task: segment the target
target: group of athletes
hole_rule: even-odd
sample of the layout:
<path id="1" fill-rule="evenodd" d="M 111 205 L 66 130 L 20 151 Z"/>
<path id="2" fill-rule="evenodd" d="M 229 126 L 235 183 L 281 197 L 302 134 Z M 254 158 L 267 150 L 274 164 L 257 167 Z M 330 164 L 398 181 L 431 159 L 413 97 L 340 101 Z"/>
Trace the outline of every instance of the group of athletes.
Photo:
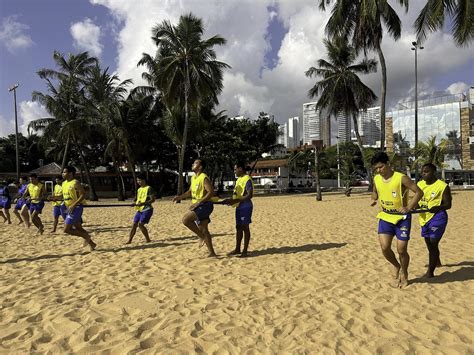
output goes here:
<path id="1" fill-rule="evenodd" d="M 377 215 L 379 240 L 383 255 L 393 267 L 393 287 L 405 288 L 408 284 L 408 268 L 410 259 L 408 248 L 413 213 L 419 213 L 419 220 L 421 227 L 421 235 L 424 239 L 429 253 L 429 262 L 425 278 L 433 278 L 436 267 L 441 266 L 439 244 L 448 223 L 447 210 L 451 208 L 451 193 L 448 185 L 436 177 L 436 166 L 432 164 L 423 165 L 421 174 L 422 180 L 416 183 L 407 176 L 392 169 L 387 154 L 379 151 L 372 159 L 372 164 L 375 174 L 371 206 L 380 205 L 380 211 Z M 64 233 L 71 235 L 81 237 L 92 250 L 97 247 L 90 235 L 83 227 L 82 213 L 86 205 L 84 188 L 79 181 L 75 179 L 76 168 L 69 166 L 64 168 L 62 175 L 57 177 L 53 195 L 47 197 L 44 185 L 31 173 L 28 184 L 25 178 L 21 178 L 17 195 L 12 200 L 4 188 L 0 188 L 0 210 L 5 222 L 11 223 L 9 210 L 13 201 L 14 212 L 20 222 L 29 228 L 32 222 L 41 235 L 45 231 L 40 217 L 45 200 L 53 202 L 53 226 L 52 233 L 56 231 L 60 216 L 64 221 Z M 192 165 L 193 174 L 189 190 L 173 198 L 173 203 L 191 197 L 192 203 L 182 219 L 182 223 L 190 230 L 198 236 L 201 246 L 206 245 L 210 257 L 216 256 L 208 227 L 215 204 L 223 204 L 235 207 L 236 239 L 236 246 L 228 255 L 248 256 L 248 249 L 251 237 L 250 228 L 253 206 L 252 200 L 254 187 L 251 177 L 247 174 L 245 164 L 241 163 L 235 164 L 234 171 L 237 178 L 232 197 L 221 201 L 216 197 L 212 183 L 204 171 L 206 162 L 198 158 Z M 133 206 L 136 210 L 127 243 L 131 243 L 138 228 L 142 232 L 147 243 L 151 241 L 146 226 L 152 217 L 155 192 L 148 184 L 144 173 L 137 176 L 138 188 Z M 391 247 L 394 236 L 399 259 L 397 259 Z M 408 202 L 408 189 L 414 193 Z M 241 250 L 242 239 L 244 244 Z"/>

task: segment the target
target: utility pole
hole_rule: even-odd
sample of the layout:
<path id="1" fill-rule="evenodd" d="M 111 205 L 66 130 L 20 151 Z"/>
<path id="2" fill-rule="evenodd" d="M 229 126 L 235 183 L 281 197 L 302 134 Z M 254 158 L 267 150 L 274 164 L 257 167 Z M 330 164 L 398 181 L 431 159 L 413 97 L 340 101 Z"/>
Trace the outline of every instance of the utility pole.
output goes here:
<path id="1" fill-rule="evenodd" d="M 18 126 L 17 115 L 16 94 L 16 90 L 19 86 L 19 84 L 15 84 L 9 88 L 9 92 L 13 91 L 14 95 L 14 104 L 15 124 L 15 134 L 16 140 L 15 138 L 16 152 L 16 176 L 18 182 L 20 177 L 19 158 L 19 153 L 18 132 Z"/>
<path id="2" fill-rule="evenodd" d="M 412 42 L 413 47 L 411 48 L 415 53 L 415 162 L 417 158 L 418 135 L 418 105 L 417 74 L 417 66 L 418 68 L 417 59 L 417 52 L 419 48 L 420 50 L 424 49 L 424 47 L 419 45 L 416 41 Z M 415 168 L 415 181 L 418 181 L 418 164 L 416 161 Z"/>

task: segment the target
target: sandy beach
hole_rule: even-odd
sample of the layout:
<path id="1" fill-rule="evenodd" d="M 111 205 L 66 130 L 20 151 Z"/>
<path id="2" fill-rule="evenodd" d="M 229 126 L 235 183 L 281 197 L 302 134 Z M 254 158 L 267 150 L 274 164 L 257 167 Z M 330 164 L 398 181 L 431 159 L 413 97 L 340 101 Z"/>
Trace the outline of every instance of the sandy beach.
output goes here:
<path id="1" fill-rule="evenodd" d="M 453 192 L 453 206 L 447 231 L 440 245 L 443 267 L 436 270 L 437 277 L 428 282 L 419 278 L 425 273 L 428 256 L 417 219 L 413 223 L 409 252 L 411 256 L 409 287 L 402 290 L 389 287 L 389 265 L 381 255 L 376 232 L 376 208 L 369 207 L 369 195 L 323 195 L 323 202 L 315 201 L 314 195 L 255 197 L 250 258 L 225 257 L 234 247 L 234 209 L 226 206 L 215 206 L 210 226 L 218 259 L 207 259 L 205 248 L 199 249 L 197 240 L 181 223 L 181 217 L 190 204 L 189 200 L 177 205 L 167 200 L 158 200 L 149 229 L 152 242 L 146 244 L 139 230 L 132 245 L 125 246 L 134 211 L 129 207 L 97 208 L 85 210 L 85 227 L 99 246 L 92 254 L 80 239 L 50 232 L 52 223 L 51 206 L 47 203 L 42 216 L 47 229 L 43 236 L 28 234 L 12 215 L 13 225 L 0 224 L 1 253 L 0 258 L 0 352 L 5 354 L 35 352 L 42 353 L 194 353 L 222 354 L 291 353 L 379 353 L 388 354 L 415 353 L 472 354 L 474 327 L 474 268 L 473 211 L 474 191 Z"/>

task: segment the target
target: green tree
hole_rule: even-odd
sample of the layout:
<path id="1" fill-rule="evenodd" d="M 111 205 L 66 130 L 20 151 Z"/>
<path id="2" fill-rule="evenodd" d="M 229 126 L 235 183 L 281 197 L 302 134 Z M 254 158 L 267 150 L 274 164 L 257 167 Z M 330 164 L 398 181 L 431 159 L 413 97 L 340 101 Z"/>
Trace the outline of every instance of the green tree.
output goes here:
<path id="1" fill-rule="evenodd" d="M 446 18 L 450 18 L 453 37 L 457 46 L 467 46 L 474 40 L 474 4 L 472 0 L 428 0 L 424 6 L 414 24 L 419 41 L 425 40 L 427 36 L 427 32 L 433 32 L 442 29 L 444 26 Z"/>
<path id="2" fill-rule="evenodd" d="M 208 100 L 218 103 L 217 95 L 222 91 L 223 70 L 229 67 L 226 63 L 217 61 L 215 52 L 213 48 L 217 45 L 225 45 L 225 39 L 217 35 L 206 39 L 202 39 L 204 28 L 201 20 L 191 14 L 181 16 L 177 25 L 172 25 L 167 19 L 152 29 L 152 38 L 158 48 L 155 57 L 144 54 L 138 65 L 145 65 L 149 71 L 142 75 L 148 82 L 162 93 L 166 107 L 184 107 L 184 125 L 180 145 L 178 194 L 183 192 L 183 168 L 191 116 L 192 112 L 197 113 L 201 102 Z"/>
<path id="3" fill-rule="evenodd" d="M 425 142 L 418 142 L 418 144 L 415 148 L 417 159 L 413 163 L 412 169 L 414 169 L 416 165 L 422 165 L 427 163 L 431 163 L 438 167 L 442 169 L 446 167 L 444 160 L 446 152 L 448 146 L 448 142 L 446 139 L 442 139 L 438 145 L 436 142 L 436 136 L 432 136 Z"/>
<path id="4" fill-rule="evenodd" d="M 378 55 L 382 73 L 380 121 L 381 119 L 381 144 L 380 149 L 384 151 L 385 145 L 385 121 L 386 101 L 387 73 L 385 59 L 381 46 L 384 32 L 384 27 L 393 39 L 398 40 L 401 35 L 401 22 L 396 12 L 390 5 L 388 0 L 319 0 L 319 5 L 320 9 L 325 10 L 328 5 L 334 2 L 334 6 L 332 10 L 331 15 L 326 26 L 326 31 L 330 37 L 341 36 L 347 39 L 357 51 L 362 50 L 366 53 L 374 49 Z M 408 10 L 408 0 L 396 0 L 399 4 Z"/>

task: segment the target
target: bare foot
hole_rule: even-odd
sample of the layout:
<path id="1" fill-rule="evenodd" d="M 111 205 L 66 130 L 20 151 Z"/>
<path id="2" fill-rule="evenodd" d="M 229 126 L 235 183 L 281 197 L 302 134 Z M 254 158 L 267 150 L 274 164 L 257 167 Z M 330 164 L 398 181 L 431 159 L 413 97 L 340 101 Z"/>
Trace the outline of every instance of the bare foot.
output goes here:
<path id="1" fill-rule="evenodd" d="M 399 288 L 401 288 L 402 289 L 407 287 L 409 283 L 408 280 L 408 274 L 406 274 L 406 275 L 402 273 L 400 276 Z"/>
<path id="2" fill-rule="evenodd" d="M 51 233 L 55 233 L 56 231 L 56 229 L 52 229 L 51 232 Z"/>
<path id="3" fill-rule="evenodd" d="M 437 267 L 442 267 L 443 266 L 440 260 L 438 260 Z"/>
<path id="4" fill-rule="evenodd" d="M 89 244 L 91 251 L 95 250 L 97 245 L 91 240 L 89 240 Z"/>
<path id="5" fill-rule="evenodd" d="M 42 229 L 39 229 L 39 233 L 41 236 L 44 232 L 44 228 L 40 228 Z"/>
<path id="6" fill-rule="evenodd" d="M 131 241 L 130 240 L 126 242 L 125 245 L 127 245 L 131 244 Z"/>
<path id="7" fill-rule="evenodd" d="M 432 278 L 434 277 L 434 273 L 432 273 L 429 271 L 427 271 L 422 277 L 422 279 L 427 279 Z"/>
<path id="8" fill-rule="evenodd" d="M 214 253 L 210 253 L 208 256 L 209 258 L 212 257 L 216 257 L 218 256 Z"/>
<path id="9" fill-rule="evenodd" d="M 236 255 L 241 254 L 241 252 L 237 250 L 234 250 L 230 252 L 226 255 L 228 256 L 232 256 Z"/>
<path id="10" fill-rule="evenodd" d="M 247 252 L 242 252 L 242 254 L 238 257 L 243 258 L 248 257 L 248 256 Z"/>
<path id="11" fill-rule="evenodd" d="M 146 238 L 146 243 L 150 243 L 151 241 L 152 240 L 148 238 L 147 240 Z"/>
<path id="12" fill-rule="evenodd" d="M 199 237 L 199 248 L 200 248 L 204 245 L 205 241 L 205 240 Z"/>
<path id="13" fill-rule="evenodd" d="M 393 267 L 391 274 L 392 276 L 391 280 L 389 284 L 392 287 L 396 288 L 400 287 L 400 267 Z"/>

